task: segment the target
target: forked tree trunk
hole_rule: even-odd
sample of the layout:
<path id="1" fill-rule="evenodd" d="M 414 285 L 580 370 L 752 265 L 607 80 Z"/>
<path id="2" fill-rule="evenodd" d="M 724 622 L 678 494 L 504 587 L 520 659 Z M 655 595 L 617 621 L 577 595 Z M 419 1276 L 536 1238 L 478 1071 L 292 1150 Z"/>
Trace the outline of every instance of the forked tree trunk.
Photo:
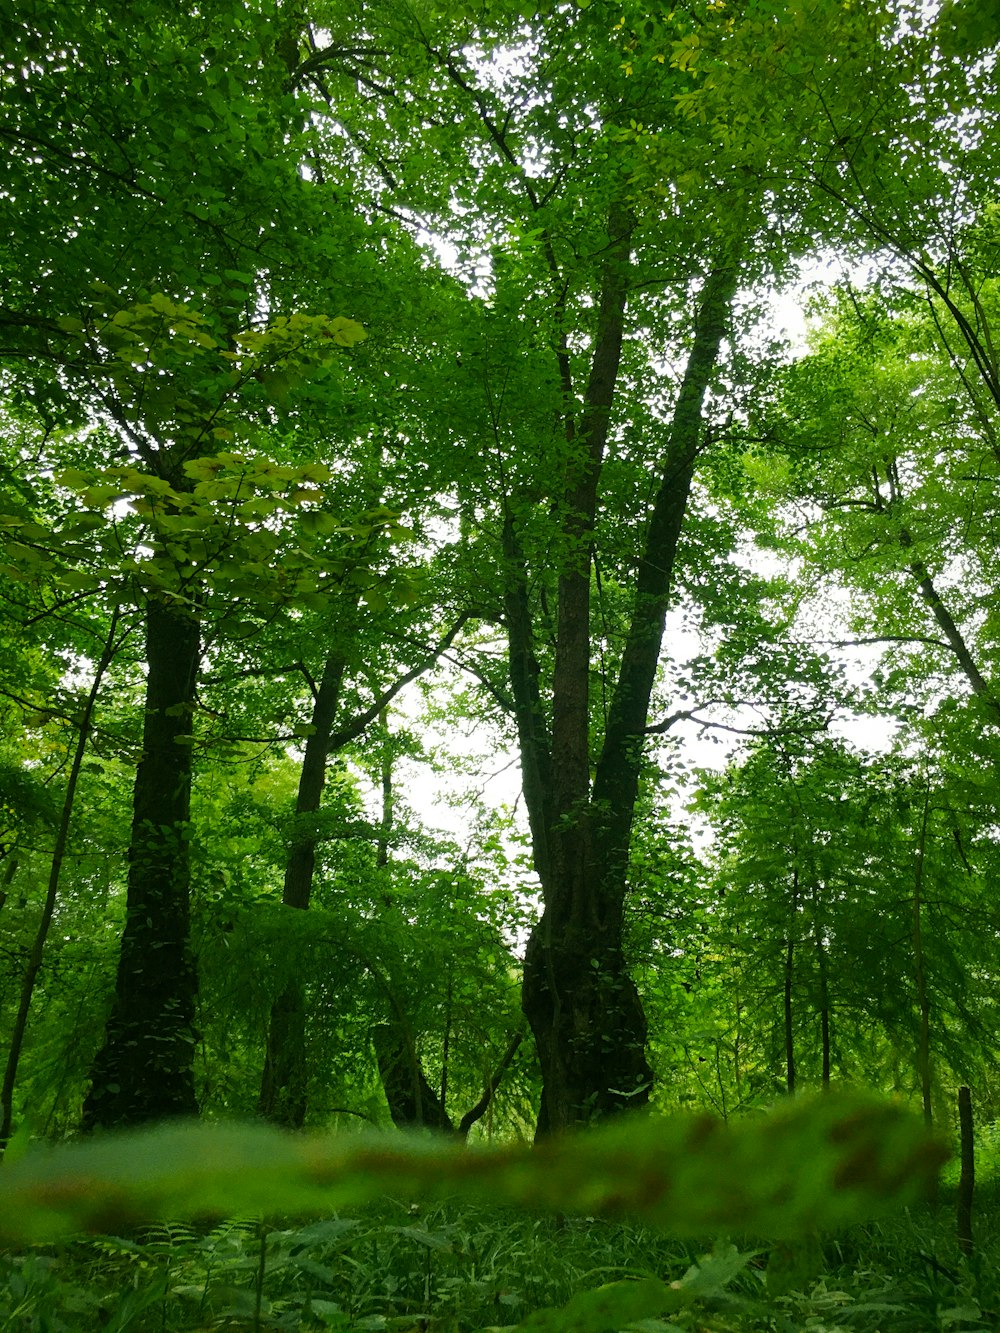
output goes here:
<path id="1" fill-rule="evenodd" d="M 456 1130 L 444 1104 L 427 1079 L 419 1058 L 411 1030 L 398 1021 L 374 1027 L 372 1035 L 381 1080 L 393 1123 L 401 1129 L 422 1126 L 452 1133 Z"/>
<path id="2" fill-rule="evenodd" d="M 191 731 L 200 658 L 200 626 L 192 612 L 151 600 L 146 613 L 147 676 L 142 752 L 134 787 L 126 917 L 117 972 L 114 1001 L 103 1044 L 92 1065 L 90 1090 L 83 1105 L 83 1128 L 134 1124 L 154 1119 L 198 1112 L 194 1079 L 196 973 L 189 947 L 190 903 L 189 825 L 192 773 Z"/>
<path id="3" fill-rule="evenodd" d="M 650 699 L 661 647 L 675 555 L 701 441 L 703 402 L 717 359 L 737 275 L 736 264 L 729 262 L 707 276 L 699 303 L 688 362 L 676 404 L 666 456 L 639 566 L 628 634 L 602 746 L 591 783 L 590 724 L 590 554 L 600 474 L 614 394 L 627 300 L 630 234 L 624 218 L 612 212 L 590 378 L 578 435 L 566 431 L 577 450 L 576 470 L 564 498 L 564 568 L 560 576 L 556 663 L 553 676 L 551 742 L 545 733 L 516 515 L 507 514 L 504 545 L 507 571 L 505 606 L 524 784 L 536 868 L 543 890 L 543 912 L 528 941 L 521 1003 L 536 1040 L 544 1083 L 536 1137 L 645 1103 L 653 1077 L 645 1055 L 646 1023 L 641 1001 L 625 963 L 623 933 L 628 861 Z"/>

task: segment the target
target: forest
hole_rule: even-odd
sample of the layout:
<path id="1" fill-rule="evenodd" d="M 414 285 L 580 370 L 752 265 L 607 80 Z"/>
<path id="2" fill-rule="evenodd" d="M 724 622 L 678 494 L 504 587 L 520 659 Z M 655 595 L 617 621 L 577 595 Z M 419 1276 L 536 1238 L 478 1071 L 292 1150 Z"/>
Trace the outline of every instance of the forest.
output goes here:
<path id="1" fill-rule="evenodd" d="M 0 1330 L 609 1330 L 982 1330 L 1000 1328 L 1000 902 L 1000 396 L 1000 4 L 995 0 L 72 0 L 68 0 L 0 0 Z"/>

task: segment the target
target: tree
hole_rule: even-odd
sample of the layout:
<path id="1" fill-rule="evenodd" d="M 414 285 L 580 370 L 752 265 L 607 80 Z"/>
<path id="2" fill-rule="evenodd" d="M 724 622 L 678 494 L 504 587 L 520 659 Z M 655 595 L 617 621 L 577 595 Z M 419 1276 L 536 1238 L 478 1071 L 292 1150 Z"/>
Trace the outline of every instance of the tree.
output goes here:
<path id="1" fill-rule="evenodd" d="M 46 422 L 95 422 L 115 466 L 92 477 L 66 469 L 61 476 L 108 525 L 114 501 L 130 495 L 145 520 L 153 555 L 145 561 L 128 551 L 124 567 L 88 570 L 96 594 L 110 573 L 119 595 L 138 599 L 144 610 L 147 678 L 141 760 L 136 777 L 129 859 L 129 905 L 112 1014 L 84 1115 L 86 1124 L 131 1121 L 195 1108 L 192 1062 L 196 981 L 188 945 L 191 734 L 202 645 L 202 611 L 212 562 L 224 555 L 246 560 L 248 549 L 227 549 L 224 515 L 211 516 L 214 455 L 272 409 L 293 379 L 329 369 L 336 349 L 356 342 L 363 332 L 350 319 L 279 314 L 283 277 L 306 259 L 299 233 L 315 223 L 329 274 L 328 206 L 300 175 L 302 113 L 288 93 L 284 14 L 247 17 L 239 7 L 217 7 L 210 16 L 187 16 L 155 3 L 121 20 L 103 7 L 46 24 L 48 5 L 23 14 L 15 27 L 5 94 L 13 176 L 5 201 L 12 235 L 24 235 L 37 264 L 5 255 L 9 297 L 0 317 L 8 341 L 3 350 L 24 401 Z M 77 519 L 61 530 L 60 541 L 79 540 L 84 530 Z M 254 327 L 260 302 L 271 305 L 266 333 Z M 110 527 L 102 554 L 111 557 L 118 537 Z M 267 549 L 267 532 L 257 521 L 257 547 Z M 67 44 L 44 44 L 49 31 Z"/>
<path id="2" fill-rule="evenodd" d="M 988 980 L 995 951 L 994 912 L 987 893 L 988 861 L 966 853 L 988 808 L 959 794 L 961 778 L 932 743 L 918 759 L 900 753 L 868 760 L 828 734 L 778 733 L 760 740 L 744 761 L 706 783 L 701 800 L 720 833 L 708 947 L 729 969 L 732 990 L 751 1018 L 744 1028 L 744 1062 L 762 1061 L 754 1074 L 759 1087 L 777 1079 L 779 1068 L 789 1094 L 803 1081 L 829 1087 L 832 1078 L 857 1075 L 880 1082 L 891 1069 L 896 1084 L 917 1091 L 930 1122 L 935 1063 L 964 1078 L 976 1075 L 983 1050 L 988 1061 L 994 1013 Z M 976 947 L 965 939 L 975 921 Z"/>
<path id="3" fill-rule="evenodd" d="M 646 784 L 669 755 L 652 747 L 706 682 L 774 682 L 773 649 L 795 602 L 737 611 L 735 594 L 769 600 L 761 580 L 726 568 L 749 528 L 803 560 L 779 503 L 802 495 L 883 525 L 879 559 L 892 547 L 978 697 L 990 707 L 988 569 L 954 612 L 941 594 L 955 570 L 933 566 L 925 518 L 948 512 L 929 487 L 942 427 L 911 395 L 915 372 L 858 353 L 868 334 L 845 304 L 832 343 L 849 329 L 850 365 L 830 346 L 787 374 L 754 350 L 755 294 L 828 245 L 853 258 L 877 248 L 886 272 L 916 274 L 931 299 L 918 336 L 939 339 L 935 376 L 965 356 L 962 429 L 992 448 L 991 147 L 990 69 L 945 49 L 909 5 L 694 3 L 659 15 L 602 1 L 523 17 L 514 5 L 372 3 L 363 15 L 322 0 L 247 10 L 231 0 L 189 14 L 150 0 L 120 16 L 110 1 L 77 15 L 37 2 L 19 14 L 2 86 L 12 158 L 0 266 L 9 279 L 0 322 L 7 413 L 39 436 L 29 496 L 15 494 L 1 517 L 9 577 L 50 581 L 18 623 L 81 601 L 103 625 L 132 609 L 143 619 L 143 702 L 129 844 L 128 903 L 116 997 L 84 1117 L 92 1125 L 193 1109 L 197 981 L 189 943 L 196 781 L 214 792 L 224 753 L 299 750 L 298 803 L 280 872 L 287 917 L 303 917 L 322 878 L 330 755 L 365 736 L 397 689 L 443 649 L 456 658 L 518 753 L 541 910 L 525 951 L 522 1000 L 543 1068 L 538 1134 L 643 1104 L 652 1084 L 644 1009 L 630 968 L 628 914 L 635 836 Z M 794 838 L 784 847 L 792 878 L 782 908 L 785 1082 L 801 1067 L 802 970 L 829 968 L 825 882 Z M 305 1114 L 308 983 L 288 974 L 272 994 L 262 1107 L 297 1124 Z M 676 702 L 661 663 L 669 608 L 680 605 L 715 642 L 714 661 Z M 415 1019 L 376 963 L 408 1062 L 421 1107 Z M 969 175 L 947 228 L 945 145 L 955 130 Z M 821 1069 L 835 1066 L 834 1002 L 819 984 Z M 827 477 L 816 461 L 834 419 L 847 442 Z M 438 1103 L 445 1118 L 452 1023 L 444 1021 Z M 329 924 L 301 919 L 281 927 L 290 940 Z M 971 526 L 985 534 L 989 507 L 975 502 Z M 900 428 L 900 446 L 886 456 L 881 431 Z"/>

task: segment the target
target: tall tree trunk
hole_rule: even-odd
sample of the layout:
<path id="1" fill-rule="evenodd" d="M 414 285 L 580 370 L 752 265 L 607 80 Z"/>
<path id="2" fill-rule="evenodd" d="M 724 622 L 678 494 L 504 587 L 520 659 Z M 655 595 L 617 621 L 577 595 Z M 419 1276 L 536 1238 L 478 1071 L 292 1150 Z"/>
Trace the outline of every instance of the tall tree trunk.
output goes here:
<path id="1" fill-rule="evenodd" d="M 975 1148 L 971 1090 L 967 1085 L 958 1089 L 958 1103 L 960 1134 L 960 1159 L 961 1167 L 957 1203 L 957 1241 L 963 1254 L 970 1257 L 974 1251 L 973 1222 L 973 1205 L 975 1178 Z"/>
<path id="2" fill-rule="evenodd" d="M 646 1022 L 639 995 L 627 969 L 623 950 L 623 925 L 629 852 L 650 698 L 661 646 L 674 560 L 701 437 L 703 400 L 716 362 L 738 272 L 730 262 L 708 276 L 700 298 L 689 359 L 676 404 L 666 459 L 642 554 L 628 636 L 592 788 L 590 777 L 590 543 L 595 519 L 598 482 L 615 387 L 627 297 L 629 230 L 625 218 L 612 214 L 592 366 L 578 442 L 577 473 L 567 487 L 564 568 L 560 578 L 557 651 L 553 682 L 551 752 L 547 752 L 539 714 L 529 628 L 523 624 L 523 591 L 517 588 L 516 567 L 508 558 L 507 606 L 512 690 L 515 697 L 527 805 L 543 899 L 543 914 L 530 936 L 525 957 L 522 1005 L 535 1037 L 544 1082 L 536 1136 L 641 1104 L 647 1100 L 653 1075 L 645 1056 Z"/>
<path id="3" fill-rule="evenodd" d="M 134 787 L 126 914 L 113 1005 L 104 1040 L 91 1069 L 91 1086 L 83 1107 L 83 1128 L 131 1124 L 174 1115 L 197 1113 L 193 1066 L 196 1037 L 194 1022 L 197 980 L 189 943 L 190 905 L 189 823 L 192 776 L 191 732 L 200 655 L 200 626 L 192 611 L 151 600 L 146 613 L 147 677 L 142 752 Z"/>
<path id="4" fill-rule="evenodd" d="M 320 808 L 326 776 L 327 759 L 345 666 L 344 657 L 338 652 L 331 652 L 325 661 L 323 673 L 315 695 L 311 721 L 312 729 L 307 739 L 295 807 L 295 831 L 284 874 L 283 905 L 301 912 L 309 908 L 314 870 L 317 836 L 311 820 Z M 307 1108 L 306 1000 L 302 978 L 293 975 L 271 1006 L 259 1103 L 260 1115 L 274 1122 L 298 1129 L 304 1124 Z"/>
<path id="5" fill-rule="evenodd" d="M 818 919 L 814 918 L 814 940 L 817 952 L 820 1008 L 822 1056 L 821 1083 L 824 1090 L 829 1090 L 831 1075 L 831 1013 L 827 950 Z"/>
<path id="6" fill-rule="evenodd" d="M 79 721 L 76 745 L 70 768 L 52 855 L 46 897 L 22 980 L 18 1010 L 15 1018 L 0 1096 L 0 1152 L 11 1135 L 13 1116 L 13 1094 L 36 981 L 42 964 L 44 948 L 56 906 L 62 867 L 68 842 L 77 786 L 91 732 L 93 715 L 104 676 L 121 644 L 117 637 L 120 609 L 116 608 L 112 615 L 108 632 Z"/>
<path id="7" fill-rule="evenodd" d="M 794 1049 L 793 1002 L 794 961 L 795 943 L 790 933 L 785 942 L 785 950 L 783 976 L 783 1023 L 786 1091 L 790 1095 L 794 1093 L 796 1080 L 796 1073 Z"/>
<path id="8" fill-rule="evenodd" d="M 386 707 L 401 689 L 428 669 L 452 643 L 469 616 L 462 615 L 422 661 L 396 679 L 367 710 L 362 711 L 338 732 L 333 729 L 346 662 L 341 652 L 331 652 L 326 659 L 320 683 L 315 692 L 310 735 L 307 739 L 296 803 L 297 828 L 286 865 L 282 904 L 294 910 L 307 911 L 311 897 L 317 840 L 313 819 L 321 806 L 329 755 L 360 734 L 378 716 L 385 725 Z M 293 1128 L 302 1126 L 306 1116 L 308 1076 L 306 1042 L 307 1004 L 301 979 L 293 976 L 272 1006 L 258 1109 L 264 1117 Z M 377 851 L 378 864 L 387 864 L 392 817 L 391 745 L 387 737 L 383 773 L 383 816 Z M 340 611 L 347 616 L 346 600 Z"/>
<path id="9" fill-rule="evenodd" d="M 932 1087 L 930 1047 L 930 1002 L 927 985 L 925 956 L 923 946 L 923 886 L 930 805 L 930 788 L 929 782 L 925 792 L 921 824 L 915 858 L 912 936 L 914 956 L 914 971 L 918 1011 L 917 1071 L 920 1084 L 924 1121 L 930 1128 L 933 1118 L 931 1093 Z"/>
<path id="10" fill-rule="evenodd" d="M 792 892 L 788 924 L 788 932 L 785 942 L 783 977 L 783 1030 L 786 1090 L 789 1095 L 795 1092 L 796 1076 L 794 1041 L 794 1014 L 793 1009 L 795 950 L 797 918 L 800 895 L 799 875 L 797 865 L 792 866 Z"/>

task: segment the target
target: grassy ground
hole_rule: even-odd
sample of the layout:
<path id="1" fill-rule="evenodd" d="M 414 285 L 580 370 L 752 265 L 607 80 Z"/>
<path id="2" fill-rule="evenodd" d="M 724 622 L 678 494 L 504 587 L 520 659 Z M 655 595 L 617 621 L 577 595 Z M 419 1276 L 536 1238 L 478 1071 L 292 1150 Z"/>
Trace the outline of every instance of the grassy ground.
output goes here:
<path id="1" fill-rule="evenodd" d="M 467 1206 L 418 1208 L 392 1201 L 358 1215 L 287 1227 L 263 1226 L 253 1219 L 231 1221 L 206 1233 L 186 1226 L 162 1227 L 132 1238 L 108 1237 L 0 1257 L 0 1329 L 7 1333 L 173 1332 L 193 1330 L 334 1330 L 338 1333 L 459 1333 L 501 1328 L 597 1333 L 619 1329 L 719 1331 L 926 1333 L 1000 1329 L 1000 1203 L 983 1197 L 977 1217 L 977 1249 L 971 1260 L 960 1256 L 954 1237 L 954 1211 L 949 1202 L 811 1244 L 774 1249 L 736 1237 L 692 1247 L 640 1227 L 581 1218 L 545 1219 Z"/>

